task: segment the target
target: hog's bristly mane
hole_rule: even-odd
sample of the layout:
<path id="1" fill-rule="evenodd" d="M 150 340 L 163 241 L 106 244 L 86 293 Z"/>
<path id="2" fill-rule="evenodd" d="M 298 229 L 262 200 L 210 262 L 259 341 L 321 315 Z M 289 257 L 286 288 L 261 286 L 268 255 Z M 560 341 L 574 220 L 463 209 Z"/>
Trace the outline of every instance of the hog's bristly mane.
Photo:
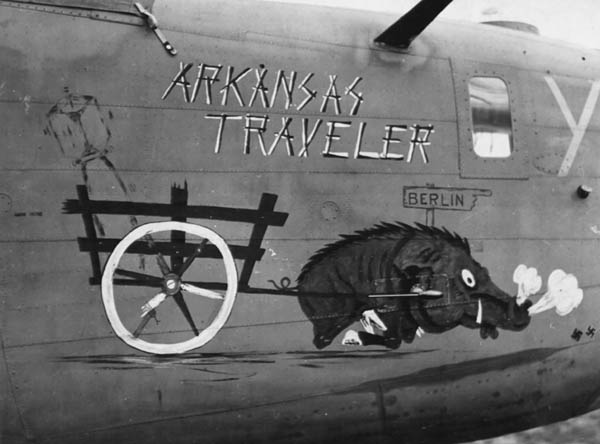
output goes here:
<path id="1" fill-rule="evenodd" d="M 368 242 L 372 240 L 396 240 L 403 243 L 410 240 L 421 239 L 425 241 L 440 240 L 459 248 L 463 249 L 467 254 L 471 254 L 470 247 L 467 239 L 462 237 L 443 228 L 432 227 L 417 223 L 413 226 L 401 222 L 391 223 L 383 222 L 369 229 L 361 230 L 349 235 L 341 235 L 342 239 L 327 245 L 315 253 L 304 266 L 298 278 L 298 282 L 302 282 L 307 273 L 309 273 L 315 265 L 328 256 L 343 248 L 347 247 L 354 244 Z"/>

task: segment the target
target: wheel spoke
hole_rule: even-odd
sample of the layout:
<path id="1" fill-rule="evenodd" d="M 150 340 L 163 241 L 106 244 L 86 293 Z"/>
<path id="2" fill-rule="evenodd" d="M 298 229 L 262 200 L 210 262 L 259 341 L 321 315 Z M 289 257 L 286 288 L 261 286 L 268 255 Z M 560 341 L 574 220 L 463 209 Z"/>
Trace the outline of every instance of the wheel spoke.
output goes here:
<path id="1" fill-rule="evenodd" d="M 133 333 L 133 338 L 138 338 L 149 321 L 152 318 L 156 316 L 156 312 L 155 310 L 151 310 L 151 311 L 145 314 L 140 322 L 138 326 Z"/>
<path id="2" fill-rule="evenodd" d="M 145 304 L 141 307 L 142 311 L 142 317 L 146 316 L 149 313 L 155 310 L 160 304 L 166 300 L 167 296 L 167 294 L 163 292 L 161 292 L 156 295 Z"/>
<path id="3" fill-rule="evenodd" d="M 161 355 L 179 354 L 202 346 L 211 341 L 224 326 L 232 310 L 238 287 L 238 278 L 235 259 L 227 242 L 211 229 L 177 220 L 143 224 L 134 228 L 118 242 L 106 261 L 101 280 L 102 300 L 108 320 L 116 335 L 128 345 L 141 351 Z M 174 342 L 162 343 L 161 337 L 172 332 L 171 326 L 155 329 L 150 320 L 154 318 L 158 324 L 158 310 L 165 310 L 171 302 L 162 303 L 172 297 L 183 315 L 174 315 L 187 333 L 187 338 L 174 338 Z M 191 275 L 207 257 L 222 260 L 225 268 L 225 282 L 211 282 L 189 279 L 189 284 L 181 283 L 181 274 Z M 150 268 L 145 269 L 129 266 L 131 254 L 150 254 Z M 116 289 L 122 286 L 125 293 L 133 286 L 152 288 L 149 293 L 133 293 L 142 299 L 128 298 Z M 212 308 L 212 313 L 201 320 L 194 311 Z M 217 300 L 215 304 L 197 301 L 200 297 Z M 192 241 L 186 242 L 187 235 L 196 236 Z M 161 241 L 170 235 L 171 242 Z"/>
<path id="4" fill-rule="evenodd" d="M 186 235 L 185 231 L 173 230 L 171 233 L 171 246 L 175 248 L 174 252 L 170 253 L 171 271 L 175 272 L 180 268 L 184 262 L 184 258 L 183 253 L 185 247 L 186 241 Z M 182 222 L 185 220 L 178 220 Z"/>
<path id="5" fill-rule="evenodd" d="M 162 253 L 158 252 L 156 256 L 156 260 L 159 267 L 163 275 L 164 276 L 165 276 L 171 272 L 169 267 L 166 262 Z"/>
<path id="6" fill-rule="evenodd" d="M 146 281 L 153 283 L 161 284 L 162 280 L 161 278 L 141 273 L 123 269 L 119 268 L 113 272 L 117 275 L 128 277 L 135 279 Z"/>
<path id="7" fill-rule="evenodd" d="M 218 300 L 223 300 L 224 296 L 221 294 L 211 290 L 184 283 L 181 283 L 181 289 L 192 294 Z"/>
<path id="8" fill-rule="evenodd" d="M 181 292 L 177 292 L 173 297 L 177 304 L 180 309 L 188 322 L 194 333 L 197 337 L 199 335 L 199 331 L 196 326 L 186 303 Z"/>
<path id="9" fill-rule="evenodd" d="M 208 241 L 207 239 L 202 239 L 202 240 L 197 247 L 193 254 L 186 259 L 185 261 L 177 271 L 178 277 L 182 277 L 185 272 L 190 267 L 193 262 L 201 253 Z"/>

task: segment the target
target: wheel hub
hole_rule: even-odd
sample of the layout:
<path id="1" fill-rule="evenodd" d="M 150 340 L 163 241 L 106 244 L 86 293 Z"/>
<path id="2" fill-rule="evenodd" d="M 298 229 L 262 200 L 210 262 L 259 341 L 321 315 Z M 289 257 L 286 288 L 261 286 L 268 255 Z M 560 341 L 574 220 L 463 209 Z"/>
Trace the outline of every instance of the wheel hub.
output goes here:
<path id="1" fill-rule="evenodd" d="M 164 277 L 163 286 L 164 291 L 167 295 L 172 296 L 180 291 L 181 281 L 178 275 L 173 274 L 169 274 Z"/>

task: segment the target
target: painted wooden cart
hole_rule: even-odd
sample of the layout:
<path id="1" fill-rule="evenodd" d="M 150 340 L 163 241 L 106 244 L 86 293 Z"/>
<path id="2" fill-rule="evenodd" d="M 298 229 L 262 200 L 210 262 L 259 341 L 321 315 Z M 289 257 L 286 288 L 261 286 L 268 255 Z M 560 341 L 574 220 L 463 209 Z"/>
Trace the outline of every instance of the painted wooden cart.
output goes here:
<path id="1" fill-rule="evenodd" d="M 249 283 L 255 264 L 262 259 L 266 249 L 261 247 L 268 226 L 283 226 L 289 214 L 273 211 L 278 197 L 272 194 L 263 194 L 257 209 L 236 208 L 219 206 L 189 206 L 187 187 L 172 187 L 170 204 L 143 203 L 126 201 L 90 200 L 86 186 L 77 186 L 78 199 L 70 199 L 64 202 L 63 212 L 69 214 L 81 214 L 87 237 L 77 238 L 80 251 L 88 253 L 91 261 L 92 273 L 89 284 L 101 286 L 103 304 L 110 324 L 119 338 L 132 347 L 152 354 L 178 354 L 200 347 L 213 339 L 229 318 L 238 292 L 273 292 L 273 289 L 258 289 L 250 287 Z M 193 334 L 191 338 L 175 343 L 152 342 L 150 338 L 140 336 L 151 318 L 156 317 L 157 308 L 168 298 L 172 298 L 184 316 Z M 141 315 L 136 329 L 129 329 L 122 320 L 116 301 L 118 288 L 132 286 L 155 288 L 158 292 L 141 307 Z M 123 239 L 100 237 L 97 228 L 97 215 L 128 215 L 131 221 L 143 216 L 168 220 L 135 226 Z M 253 224 L 248 245 L 230 245 L 212 229 L 195 223 L 188 223 L 191 218 Z M 222 261 L 225 269 L 225 282 L 190 282 L 183 276 L 197 258 L 210 258 Z M 220 301 L 220 306 L 211 322 L 205 328 L 199 329 L 184 298 L 183 293 Z M 132 254 L 154 258 L 162 276 L 155 276 L 121 267 L 124 256 Z M 100 253 L 110 253 L 102 270 Z M 237 271 L 236 260 L 242 260 L 241 272 Z M 170 239 L 163 240 L 165 233 L 170 233 Z M 167 262 L 166 257 L 170 258 L 170 266 Z"/>

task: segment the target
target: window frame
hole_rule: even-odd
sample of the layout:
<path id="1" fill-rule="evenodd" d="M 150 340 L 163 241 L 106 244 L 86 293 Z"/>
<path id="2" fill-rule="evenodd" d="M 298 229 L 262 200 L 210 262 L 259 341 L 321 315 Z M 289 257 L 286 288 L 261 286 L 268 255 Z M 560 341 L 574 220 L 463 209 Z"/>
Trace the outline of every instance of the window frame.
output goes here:
<path id="1" fill-rule="evenodd" d="M 478 157 L 485 159 L 506 159 L 513 155 L 514 148 L 512 122 L 512 111 L 510 105 L 510 98 L 508 86 L 502 77 L 492 76 L 473 76 L 469 78 L 468 86 L 469 94 L 469 103 L 471 114 L 471 124 L 473 144 L 473 150 Z M 477 86 L 473 83 L 476 79 L 497 81 L 498 85 L 497 91 L 500 92 L 500 85 L 502 88 L 501 94 L 503 94 L 500 111 L 508 113 L 507 126 L 498 126 L 502 131 L 497 132 L 502 135 L 502 144 L 501 151 L 503 155 L 493 155 L 491 149 L 489 155 L 481 150 L 481 143 L 478 142 L 478 135 L 493 135 L 495 132 L 478 131 L 477 127 L 479 123 L 494 125 L 491 120 L 476 122 L 476 111 L 478 108 L 474 106 L 474 91 Z M 481 107 L 484 111 L 489 111 L 490 116 L 494 116 L 494 109 Z M 492 142 L 491 147 L 495 143 Z M 503 124 L 506 122 L 499 122 Z M 506 145 L 508 149 L 505 149 Z"/>
<path id="2" fill-rule="evenodd" d="M 455 89 L 455 97 L 457 109 L 458 150 L 460 178 L 498 179 L 528 179 L 530 171 L 527 146 L 524 134 L 520 134 L 520 122 L 525 120 L 523 116 L 527 109 L 531 109 L 529 96 L 522 89 L 527 82 L 526 73 L 509 66 L 489 64 L 480 62 L 460 60 L 452 60 L 452 66 Z M 469 87 L 469 82 L 472 77 L 493 77 L 500 78 L 506 85 L 509 97 L 509 106 L 511 114 L 512 138 L 512 149 L 511 156 L 503 158 L 483 158 L 475 153 L 473 139 L 473 127 Z"/>

